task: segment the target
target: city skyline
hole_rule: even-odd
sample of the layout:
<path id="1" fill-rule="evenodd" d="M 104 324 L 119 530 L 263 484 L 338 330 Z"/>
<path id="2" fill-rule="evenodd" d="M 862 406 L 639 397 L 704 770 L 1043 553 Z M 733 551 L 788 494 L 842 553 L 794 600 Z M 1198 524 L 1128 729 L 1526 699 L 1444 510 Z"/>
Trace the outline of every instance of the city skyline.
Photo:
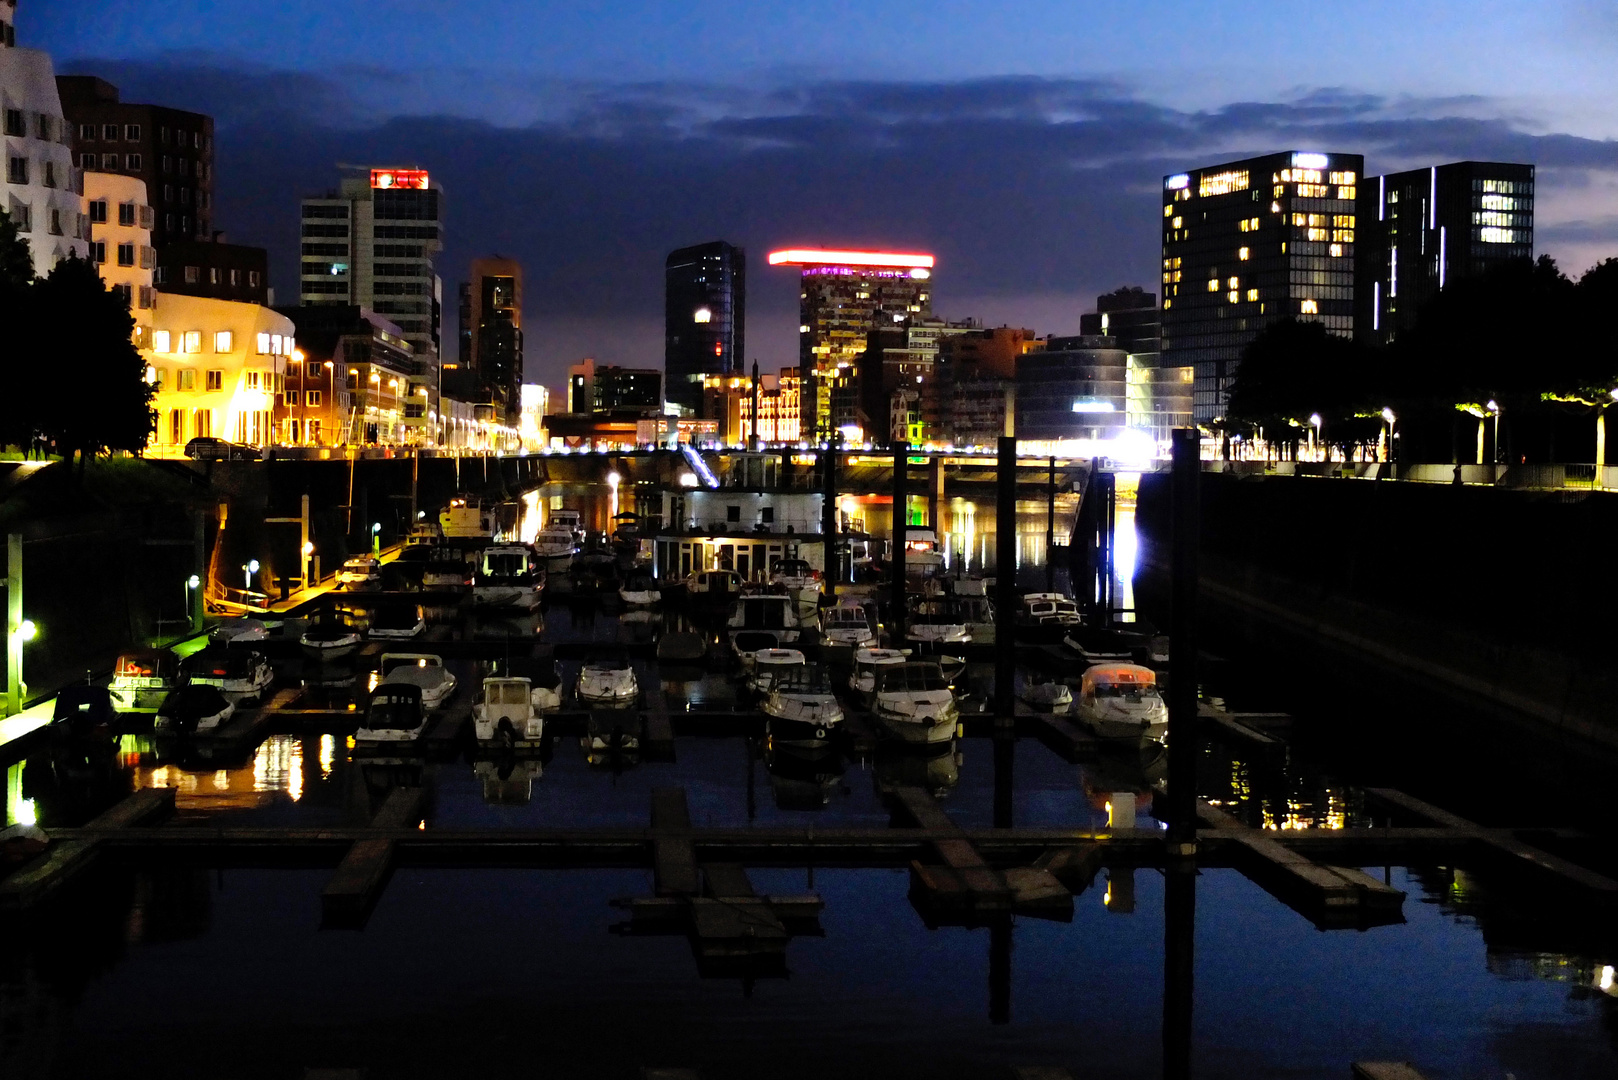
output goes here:
<path id="1" fill-rule="evenodd" d="M 931 249 L 951 271 L 935 303 L 941 315 L 1071 335 L 1095 295 L 1129 283 L 1151 288 L 1156 279 L 1155 194 L 1165 172 L 1292 147 L 1364 152 L 1369 174 L 1469 158 L 1531 162 L 1539 168 L 1536 246 L 1575 274 L 1612 249 L 1618 226 L 1611 204 L 1618 150 L 1583 101 L 1591 67 L 1579 58 L 1615 39 L 1593 13 L 1567 6 L 1540 20 L 1539 34 L 1583 32 L 1560 85 L 1543 74 L 1544 61 L 1499 56 L 1500 26 L 1463 31 L 1516 97 L 1489 96 L 1476 73 L 1437 63 L 1415 80 L 1396 78 L 1387 59 L 1366 61 L 1368 13 L 1348 20 L 1347 40 L 1303 73 L 1272 58 L 1295 29 L 1202 78 L 1181 47 L 1172 57 L 1184 78 L 1153 86 L 1121 69 L 1141 59 L 1136 46 L 1101 70 L 1082 58 L 1064 70 L 1035 55 L 989 71 L 981 60 L 949 66 L 955 81 L 920 81 L 910 43 L 874 83 L 856 61 L 792 67 L 773 43 L 722 86 L 664 60 L 625 59 L 617 82 L 589 81 L 563 63 L 523 73 L 531 115 L 500 113 L 489 85 L 511 56 L 497 52 L 484 73 L 394 78 L 387 109 L 380 106 L 387 68 L 363 69 L 335 43 L 300 46 L 272 64 L 233 50 L 243 31 L 231 16 L 196 9 L 158 34 L 119 3 L 99 3 L 69 13 L 23 4 L 20 17 L 29 43 L 55 53 L 60 71 L 94 73 L 122 86 L 128 98 L 208 111 L 219 120 L 219 222 L 236 241 L 266 245 L 282 302 L 295 276 L 296 195 L 324 186 L 338 161 L 429 167 L 455 196 L 443 266 L 462 266 L 481 251 L 501 249 L 529 266 L 535 298 L 528 350 L 533 377 L 555 387 L 582 356 L 629 365 L 655 364 L 663 349 L 661 260 L 667 251 L 720 235 L 752 250 L 818 245 Z M 790 364 L 796 349 L 795 275 L 760 270 L 749 293 L 749 355 L 767 371 Z M 1102 43 L 1128 22 L 1123 16 L 1077 13 L 1049 20 L 1055 39 L 1088 25 Z M 1445 19 L 1430 13 L 1392 54 L 1437 44 Z M 300 4 L 273 16 L 325 25 Z M 489 27 L 493 17 L 474 7 L 466 22 Z M 1249 17 L 1236 15 L 1222 33 L 1237 33 Z M 825 43 L 809 34 L 806 56 Z M 267 105 L 264 86 L 283 87 Z"/>

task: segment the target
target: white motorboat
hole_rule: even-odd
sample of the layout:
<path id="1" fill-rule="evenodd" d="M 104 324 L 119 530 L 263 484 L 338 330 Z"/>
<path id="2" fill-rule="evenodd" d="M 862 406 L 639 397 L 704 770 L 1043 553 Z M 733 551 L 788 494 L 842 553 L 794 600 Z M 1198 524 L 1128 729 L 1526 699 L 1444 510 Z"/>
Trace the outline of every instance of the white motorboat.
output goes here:
<path id="1" fill-rule="evenodd" d="M 531 611 L 539 607 L 545 579 L 544 572 L 537 570 L 531 550 L 522 544 L 503 544 L 489 546 L 481 552 L 473 584 L 474 605 L 480 607 Z"/>
<path id="2" fill-rule="evenodd" d="M 1091 667 L 1082 676 L 1079 695 L 1073 711 L 1076 718 L 1100 738 L 1141 743 L 1166 739 L 1168 720 L 1167 706 L 1158 690 L 1156 673 L 1150 668 L 1132 664 L 1104 664 Z"/>
<path id="3" fill-rule="evenodd" d="M 625 657 L 609 657 L 587 661 L 581 669 L 576 688 L 576 695 L 581 702 L 591 706 L 625 708 L 633 706 L 638 699 L 639 687 L 632 667 Z"/>
<path id="4" fill-rule="evenodd" d="M 209 644 L 228 645 L 248 645 L 265 641 L 270 637 L 270 629 L 264 621 L 252 618 L 236 618 L 223 621 L 211 628 L 208 633 Z"/>
<path id="5" fill-rule="evenodd" d="M 421 521 L 412 526 L 406 540 L 406 546 L 435 547 L 441 540 L 443 535 L 440 525 L 434 522 Z"/>
<path id="6" fill-rule="evenodd" d="M 953 621 L 949 603 L 943 600 L 925 600 L 918 604 L 905 629 L 907 640 L 915 642 L 928 651 L 934 651 L 941 645 L 966 643 L 971 639 L 968 627 L 963 622 Z"/>
<path id="7" fill-rule="evenodd" d="M 117 660 L 110 690 L 115 707 L 121 711 L 155 709 L 178 684 L 178 658 L 168 649 L 135 649 L 120 655 Z"/>
<path id="8" fill-rule="evenodd" d="M 415 684 L 387 679 L 377 685 L 369 694 L 365 715 L 355 736 L 356 745 L 414 743 L 424 733 L 428 718 L 421 688 Z"/>
<path id="9" fill-rule="evenodd" d="M 381 607 L 371 618 L 367 633 L 372 639 L 387 640 L 407 640 L 415 638 L 425 632 L 426 626 L 424 611 L 420 605 L 410 604 L 391 604 Z"/>
<path id="10" fill-rule="evenodd" d="M 154 722 L 154 730 L 182 734 L 190 734 L 216 730 L 234 715 L 235 706 L 217 687 L 204 685 L 182 685 L 170 693 L 158 708 Z"/>
<path id="11" fill-rule="evenodd" d="M 909 743 L 924 744 L 947 742 L 954 737 L 958 721 L 958 711 L 954 696 L 939 665 L 931 662 L 908 661 L 900 664 L 878 666 L 875 670 L 874 710 L 877 720 L 902 741 Z"/>
<path id="12" fill-rule="evenodd" d="M 931 575 L 943 567 L 944 559 L 938 549 L 939 543 L 933 530 L 923 528 L 907 527 L 906 532 L 905 571 L 907 575 Z"/>
<path id="13" fill-rule="evenodd" d="M 769 583 L 774 587 L 785 590 L 787 594 L 800 601 L 818 601 L 822 585 L 820 573 L 814 570 L 807 561 L 800 559 L 777 559 L 770 564 Z"/>
<path id="14" fill-rule="evenodd" d="M 619 589 L 620 598 L 626 606 L 643 608 L 654 606 L 662 600 L 662 594 L 653 578 L 643 574 L 637 574 L 629 577 Z"/>
<path id="15" fill-rule="evenodd" d="M 447 539 L 491 539 L 495 531 L 495 518 L 493 506 L 483 503 L 477 496 L 466 495 L 453 498 L 441 513 L 439 520 L 443 536 Z"/>
<path id="16" fill-rule="evenodd" d="M 318 663 L 326 663 L 349 658 L 360 648 L 361 636 L 346 619 L 338 617 L 327 617 L 313 620 L 300 637 L 300 643 L 307 658 Z"/>
<path id="17" fill-rule="evenodd" d="M 698 601 L 715 604 L 731 602 L 742 590 L 743 580 L 737 572 L 730 570 L 717 569 L 692 572 L 686 579 L 687 595 Z"/>
<path id="18" fill-rule="evenodd" d="M 339 585 L 352 589 L 379 587 L 382 581 L 381 562 L 373 556 L 360 556 L 348 559 L 343 563 L 336 576 Z"/>
<path id="19" fill-rule="evenodd" d="M 440 656 L 426 653 L 385 653 L 380 657 L 379 672 L 383 683 L 410 684 L 420 689 L 422 708 L 429 710 L 440 708 L 454 692 L 457 686 L 457 678 L 446 669 Z"/>
<path id="20" fill-rule="evenodd" d="M 787 668 L 779 673 L 762 706 L 767 719 L 767 731 L 773 744 L 806 749 L 820 749 L 831 746 L 830 738 L 844 719 L 844 714 L 834 694 L 828 671 L 820 664 L 801 664 Z"/>
<path id="21" fill-rule="evenodd" d="M 766 648 L 753 652 L 751 668 L 747 681 L 748 688 L 759 694 L 768 694 L 780 678 L 790 669 L 801 667 L 807 662 L 803 652 L 794 649 Z"/>
<path id="22" fill-rule="evenodd" d="M 576 544 L 583 541 L 584 537 L 581 512 L 575 509 L 557 509 L 550 512 L 547 528 L 559 530 L 565 529 L 571 533 Z"/>
<path id="23" fill-rule="evenodd" d="M 1017 698 L 1037 711 L 1056 714 L 1064 714 L 1070 711 L 1073 701 L 1071 689 L 1066 683 L 1046 681 L 1047 682 L 1024 682 L 1017 690 Z"/>
<path id="24" fill-rule="evenodd" d="M 259 703 L 274 680 L 274 672 L 268 660 L 259 652 L 240 649 L 230 649 L 210 647 L 188 657 L 180 665 L 180 679 L 188 685 L 209 686 L 217 689 L 233 704 Z"/>
<path id="25" fill-rule="evenodd" d="M 577 551 L 577 538 L 572 528 L 553 523 L 539 532 L 534 538 L 533 547 L 535 559 L 541 561 L 548 574 L 565 574 L 570 570 L 573 559 Z"/>
<path id="26" fill-rule="evenodd" d="M 867 610 L 863 605 L 852 601 L 842 601 L 822 613 L 822 644 L 842 647 L 859 648 L 876 645 L 878 639 Z"/>
<path id="27" fill-rule="evenodd" d="M 472 709 L 476 739 L 482 745 L 512 748 L 541 746 L 543 738 L 543 718 L 533 706 L 530 680 L 520 677 L 497 676 L 484 679 L 482 693 Z"/>
<path id="28" fill-rule="evenodd" d="M 1020 625 L 1035 627 L 1057 627 L 1064 628 L 1080 625 L 1081 615 L 1076 602 L 1061 593 L 1040 592 L 1027 594 L 1022 597 L 1023 608 L 1017 620 Z"/>
<path id="29" fill-rule="evenodd" d="M 799 641 L 806 622 L 813 626 L 814 615 L 805 620 L 795 599 L 782 593 L 744 595 L 738 598 L 726 625 L 733 647 L 745 664 L 752 653 L 762 648 L 778 648 Z"/>
<path id="30" fill-rule="evenodd" d="M 867 706 L 873 705 L 876 683 L 876 672 L 881 668 L 905 663 L 910 655 L 908 650 L 877 648 L 860 648 L 854 652 L 854 667 L 847 684 Z"/>
<path id="31" fill-rule="evenodd" d="M 423 569 L 422 580 L 422 588 L 427 591 L 460 591 L 470 587 L 472 580 L 472 566 L 463 557 L 444 555 L 427 561 Z"/>

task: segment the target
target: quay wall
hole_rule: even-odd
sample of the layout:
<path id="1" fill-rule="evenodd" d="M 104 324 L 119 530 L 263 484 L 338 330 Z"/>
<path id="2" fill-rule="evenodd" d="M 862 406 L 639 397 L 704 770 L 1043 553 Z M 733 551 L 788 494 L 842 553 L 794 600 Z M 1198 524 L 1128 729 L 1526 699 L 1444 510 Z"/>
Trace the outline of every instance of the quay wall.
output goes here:
<path id="1" fill-rule="evenodd" d="M 1599 492 L 1537 491 L 1344 479 L 1206 474 L 1202 477 L 1202 601 L 1205 651 L 1240 646 L 1261 652 L 1265 640 L 1308 641 L 1321 653 L 1415 682 L 1471 707 L 1580 739 L 1618 747 L 1618 629 L 1613 616 L 1618 587 L 1606 561 L 1618 532 L 1618 495 Z M 1165 473 L 1143 476 L 1137 508 L 1142 568 L 1159 578 L 1169 570 L 1169 476 Z"/>

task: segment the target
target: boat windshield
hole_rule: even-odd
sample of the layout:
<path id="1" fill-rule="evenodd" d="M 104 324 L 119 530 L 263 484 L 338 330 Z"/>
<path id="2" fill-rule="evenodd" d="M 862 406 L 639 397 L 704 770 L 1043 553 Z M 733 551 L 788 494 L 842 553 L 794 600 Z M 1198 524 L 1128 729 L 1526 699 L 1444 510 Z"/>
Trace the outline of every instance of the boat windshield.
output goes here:
<path id="1" fill-rule="evenodd" d="M 868 627 L 868 622 L 863 612 L 857 609 L 849 608 L 834 608 L 826 613 L 826 626 L 857 627 L 864 628 Z"/>
<path id="2" fill-rule="evenodd" d="M 416 727 L 421 720 L 420 690 L 385 685 L 373 693 L 367 715 L 366 726 L 371 729 L 383 729 L 406 730 Z"/>
<path id="3" fill-rule="evenodd" d="M 529 571 L 527 554 L 520 552 L 490 552 L 484 556 L 485 571 L 489 576 L 514 577 L 524 575 Z"/>
<path id="4" fill-rule="evenodd" d="M 390 655 L 384 657 L 381 666 L 381 674 L 385 676 L 402 668 L 426 668 L 430 667 L 437 668 L 442 667 L 442 662 L 439 657 L 431 655 L 408 655 L 402 656 Z"/>
<path id="5" fill-rule="evenodd" d="M 520 705 L 529 703 L 529 684 L 524 680 L 504 680 L 487 684 L 485 692 L 486 703 L 492 705 Z"/>
<path id="6" fill-rule="evenodd" d="M 935 664 L 915 663 L 907 663 L 877 668 L 876 673 L 878 690 L 884 692 L 910 692 L 944 690 L 949 687 L 939 667 Z"/>
<path id="7" fill-rule="evenodd" d="M 1095 687 L 1095 697 L 1100 698 L 1114 699 L 1138 702 L 1156 694 L 1154 685 L 1147 683 L 1097 683 Z"/>
<path id="8" fill-rule="evenodd" d="M 790 601 L 787 597 L 760 597 L 743 600 L 743 626 L 748 629 L 784 629 L 787 625 L 786 619 Z"/>
<path id="9" fill-rule="evenodd" d="M 829 695 L 833 693 L 829 675 L 824 667 L 817 664 L 792 667 L 780 673 L 776 679 L 776 689 L 783 692 L 806 694 Z"/>
<path id="10" fill-rule="evenodd" d="M 792 577 L 806 577 L 812 575 L 812 570 L 807 561 L 799 560 L 782 559 L 776 561 L 772 564 L 771 571 L 773 575 Z"/>
<path id="11" fill-rule="evenodd" d="M 173 659 L 157 654 L 127 655 L 119 658 L 116 674 L 120 677 L 129 678 L 147 678 L 158 677 L 169 674 L 173 668 Z"/>

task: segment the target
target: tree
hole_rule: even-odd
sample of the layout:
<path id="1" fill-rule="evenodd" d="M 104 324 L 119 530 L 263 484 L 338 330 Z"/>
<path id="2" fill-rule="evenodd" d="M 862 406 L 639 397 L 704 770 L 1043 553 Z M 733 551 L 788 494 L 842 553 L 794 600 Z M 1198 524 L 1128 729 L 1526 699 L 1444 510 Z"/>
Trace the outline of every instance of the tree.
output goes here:
<path id="1" fill-rule="evenodd" d="M 1273 427 L 1304 422 L 1315 412 L 1328 419 L 1340 419 L 1381 403 L 1373 400 L 1381 377 L 1376 357 L 1353 341 L 1330 333 L 1322 323 L 1288 319 L 1271 324 L 1245 349 L 1231 392 L 1228 413 L 1233 420 Z"/>
<path id="2" fill-rule="evenodd" d="M 35 394 L 34 427 L 54 442 L 64 458 L 78 452 L 81 473 L 87 457 L 116 448 L 136 452 L 144 448 L 155 425 L 154 388 L 145 380 L 145 362 L 133 342 L 134 320 L 123 297 L 107 289 L 93 263 L 71 256 L 32 286 L 31 307 L 41 331 L 38 340 L 44 345 L 33 364 L 47 369 L 57 357 L 69 378 L 52 378 L 47 392 Z"/>
<path id="3" fill-rule="evenodd" d="M 11 347 L 0 351 L 0 445 L 28 446 L 33 440 L 33 431 L 27 419 L 31 401 L 35 397 L 34 372 L 29 360 L 36 353 L 33 344 L 33 322 L 28 296 L 34 277 L 32 256 L 28 241 L 21 237 L 15 223 L 7 212 L 0 210 L 0 324 L 6 327 Z"/>

